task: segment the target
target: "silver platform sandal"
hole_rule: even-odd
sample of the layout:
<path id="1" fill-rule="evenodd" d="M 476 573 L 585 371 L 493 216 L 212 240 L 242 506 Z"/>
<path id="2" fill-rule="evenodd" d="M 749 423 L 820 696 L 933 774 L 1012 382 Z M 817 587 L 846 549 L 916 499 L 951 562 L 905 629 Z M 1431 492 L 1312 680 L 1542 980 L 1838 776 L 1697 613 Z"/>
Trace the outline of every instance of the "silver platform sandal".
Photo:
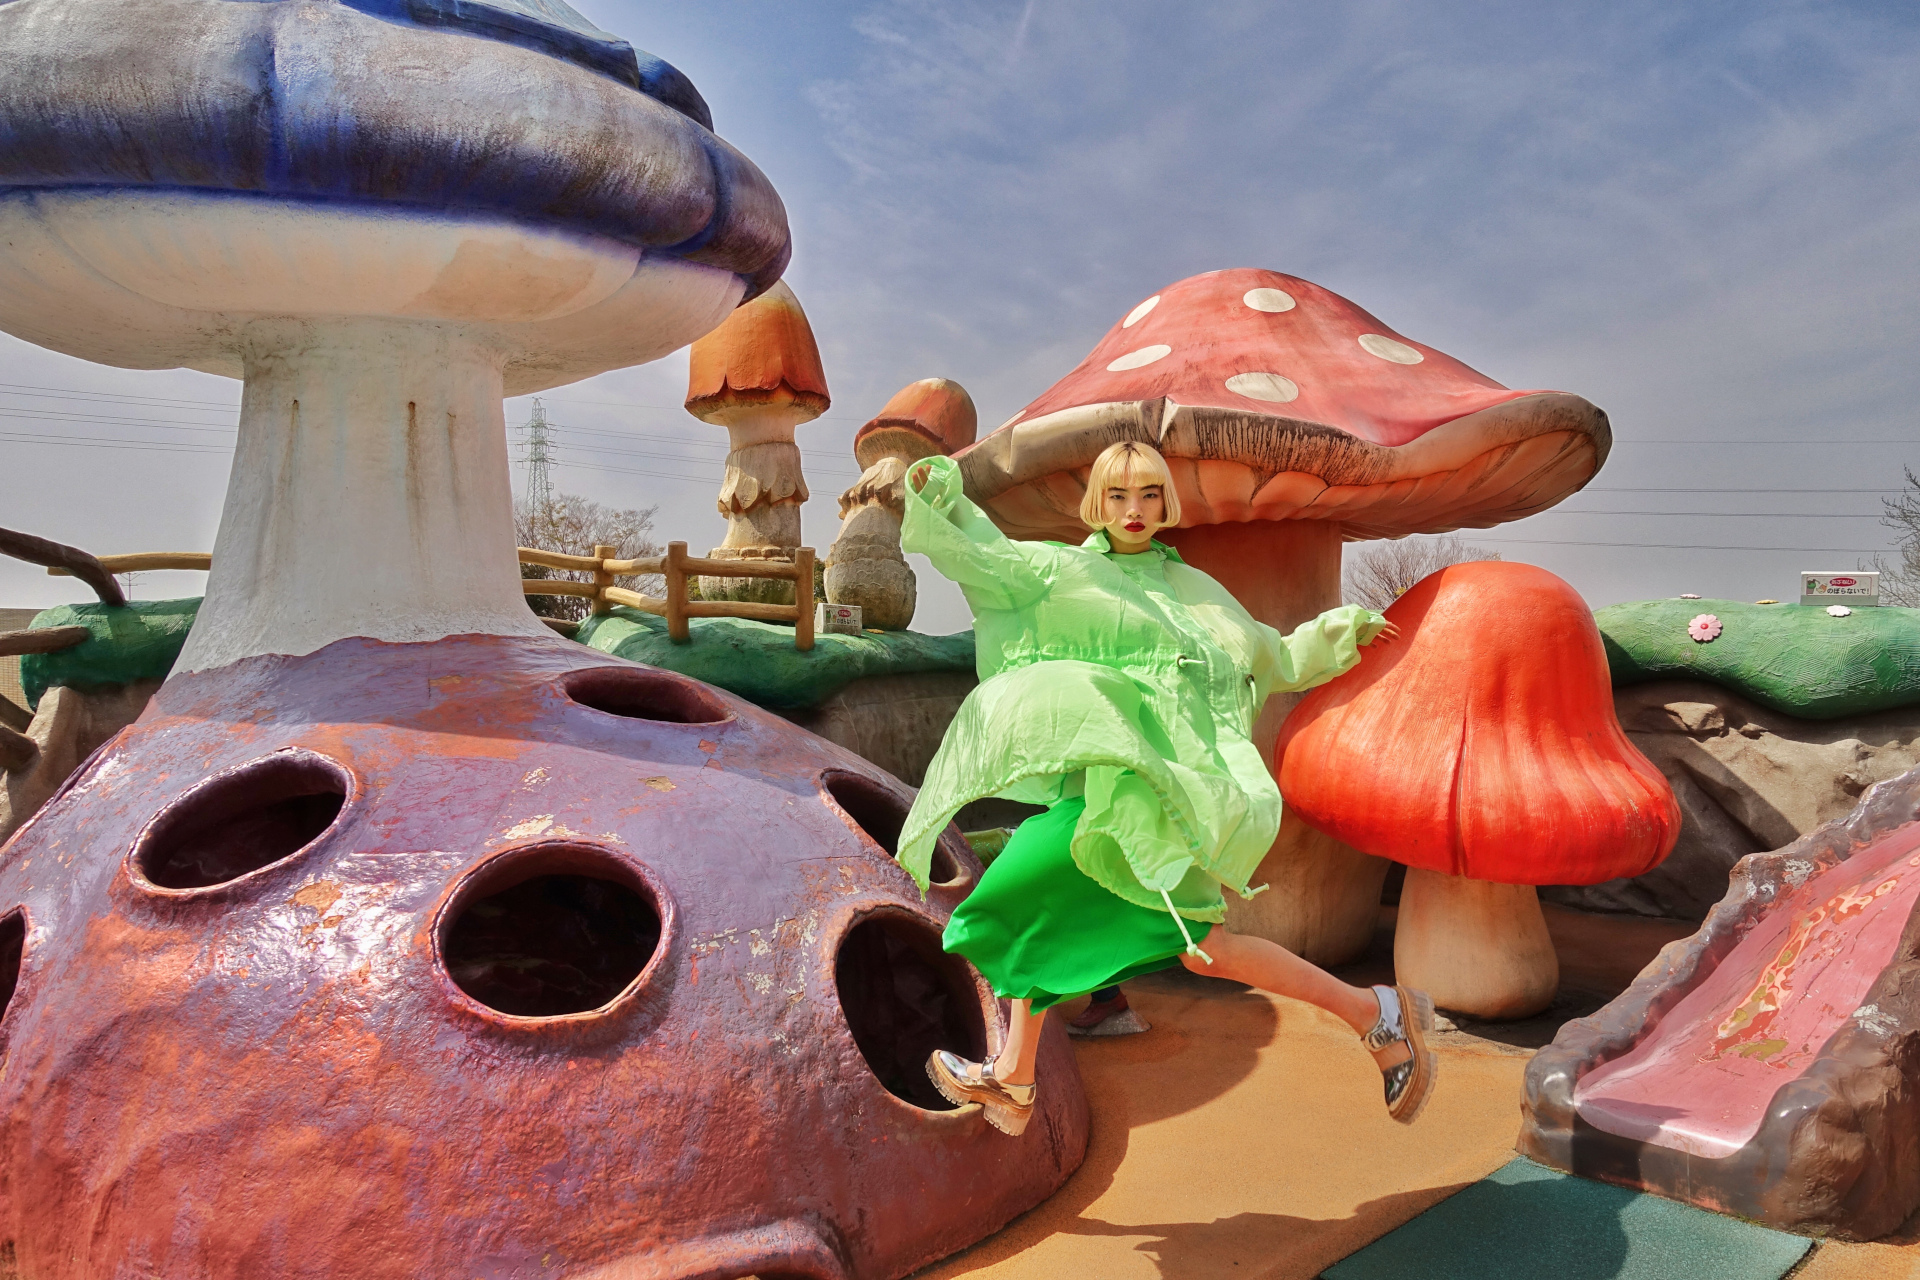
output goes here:
<path id="1" fill-rule="evenodd" d="M 1433 1004 L 1425 992 L 1406 987 L 1373 986 L 1381 1011 L 1374 1027 L 1361 1038 L 1369 1052 L 1380 1052 L 1401 1041 L 1408 1046 L 1410 1058 L 1392 1067 L 1382 1069 L 1386 1105 L 1393 1120 L 1403 1124 L 1412 1124 L 1429 1100 L 1437 1074 L 1437 1059 L 1426 1043 L 1434 1028 Z"/>
<path id="2" fill-rule="evenodd" d="M 998 1129 L 1011 1136 L 1019 1136 L 1027 1126 L 1033 1112 L 1037 1088 L 1036 1084 L 1014 1085 L 999 1080 L 993 1075 L 994 1059 L 976 1063 L 944 1050 L 936 1050 L 930 1056 L 926 1066 L 929 1078 L 942 1095 L 957 1106 L 976 1103 L 982 1106 L 986 1119 Z"/>

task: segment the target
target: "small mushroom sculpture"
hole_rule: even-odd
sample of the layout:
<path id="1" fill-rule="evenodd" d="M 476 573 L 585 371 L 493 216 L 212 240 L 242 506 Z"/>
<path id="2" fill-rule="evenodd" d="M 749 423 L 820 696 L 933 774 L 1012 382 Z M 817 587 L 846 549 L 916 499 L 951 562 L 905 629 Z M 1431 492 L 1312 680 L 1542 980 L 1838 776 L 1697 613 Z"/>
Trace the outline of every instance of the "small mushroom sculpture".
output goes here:
<path id="1" fill-rule="evenodd" d="M 721 326 L 692 344 L 686 410 L 698 419 L 728 428 L 730 446 L 717 506 L 729 524 L 722 546 L 709 552 L 712 559 L 792 561 L 801 539 L 801 505 L 809 498 L 794 432 L 797 425 L 815 419 L 829 407 L 830 401 L 817 343 L 797 297 L 783 281 L 758 298 L 738 308 Z M 789 604 L 794 601 L 794 583 L 779 579 L 701 578 L 704 596 Z"/>
<path id="2" fill-rule="evenodd" d="M 881 770 L 737 698 L 558 639 L 524 605 L 517 573 L 501 401 L 684 347 L 777 282 L 790 250 L 785 213 L 763 174 L 712 132 L 705 105 L 685 78 L 551 0 L 7 0 L 0 11 L 0 328 L 72 355 L 141 369 L 188 365 L 245 379 L 237 445 L 205 600 L 171 677 L 0 850 L 0 1273 L 64 1280 L 135 1272 L 165 1280 L 459 1276 L 774 1276 L 891 1280 L 976 1240 L 1057 1189 L 1086 1150 L 1086 1109 L 1063 1033 L 1049 1036 L 1047 1113 L 1015 1144 L 932 1090 L 922 1067 L 932 1049 L 991 1053 L 1000 1030 L 991 991 L 939 946 L 940 928 L 979 870 L 957 831 L 945 836 L 945 882 L 924 898 L 890 856 L 911 797 Z"/>
<path id="3" fill-rule="evenodd" d="M 829 602 L 860 606 L 865 626 L 886 630 L 904 630 L 911 624 L 917 601 L 917 582 L 900 549 L 905 496 L 902 486 L 908 465 L 923 458 L 946 455 L 975 442 L 978 411 L 962 385 L 944 378 L 927 378 L 903 387 L 856 435 L 853 452 L 864 473 L 840 498 L 841 530 L 826 560 L 825 585 Z"/>
<path id="4" fill-rule="evenodd" d="M 1407 865 L 1394 942 L 1398 981 L 1427 990 L 1441 1007 L 1489 1018 L 1522 1018 L 1547 1006 L 1557 989 L 1558 967 L 1534 886 L 1591 883 L 1641 874 L 1666 858 L 1679 834 L 1679 806 L 1664 776 L 1629 741 L 1615 717 L 1607 660 L 1592 614 L 1573 587 L 1542 569 L 1519 563 L 1479 562 L 1450 566 L 1420 581 L 1386 611 L 1405 637 L 1395 646 L 1365 650 L 1359 667 L 1307 695 L 1288 717 L 1278 744 L 1282 790 L 1294 815 L 1356 848 Z"/>
<path id="5" fill-rule="evenodd" d="M 1079 366 L 1001 427 L 958 456 L 967 492 L 1011 537 L 1082 540 L 1076 512 L 1092 460 L 1110 443 L 1127 439 L 1151 442 L 1167 458 L 1179 490 L 1184 523 L 1162 534 L 1190 563 L 1216 577 L 1258 618 L 1285 631 L 1339 603 L 1342 542 L 1493 526 L 1547 509 L 1587 482 L 1606 459 L 1612 438 L 1605 413 L 1575 394 L 1508 389 L 1443 353 L 1397 333 L 1351 301 L 1300 278 L 1267 270 L 1233 269 L 1184 279 L 1141 301 L 1114 325 Z M 1351 958 L 1367 945 L 1387 867 L 1289 820 L 1254 880 L 1276 890 L 1229 907 L 1230 926 L 1276 940 L 1324 964 Z M 1271 743 L 1294 698 L 1276 697 L 1261 715 L 1254 741 Z"/>

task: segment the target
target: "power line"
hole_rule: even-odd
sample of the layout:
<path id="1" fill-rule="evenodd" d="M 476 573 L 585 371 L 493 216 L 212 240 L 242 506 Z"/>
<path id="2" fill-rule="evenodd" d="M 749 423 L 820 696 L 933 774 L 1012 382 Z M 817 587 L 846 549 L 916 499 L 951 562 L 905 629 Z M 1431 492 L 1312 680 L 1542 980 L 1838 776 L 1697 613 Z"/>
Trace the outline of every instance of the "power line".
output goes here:
<path id="1" fill-rule="evenodd" d="M 731 451 L 731 444 L 724 441 L 713 441 L 682 436 L 670 436 L 630 430 L 613 430 L 582 427 L 572 424 L 550 422 L 549 426 L 575 433 L 633 440 L 673 444 L 685 447 Z M 801 447 L 799 450 L 803 457 L 830 459 L 843 462 L 847 455 L 838 451 L 818 450 Z"/>
<path id="2" fill-rule="evenodd" d="M 106 396 L 126 400 L 135 400 L 175 404 L 198 405 L 227 408 L 238 408 L 230 402 L 180 399 L 98 391 L 99 390 L 48 387 L 31 384 L 15 384 L 0 382 L 0 389 L 23 392 L 55 392 L 63 395 L 81 397 Z"/>
<path id="3" fill-rule="evenodd" d="M 1854 494 L 1885 494 L 1894 491 L 1886 487 L 1874 488 L 1706 488 L 1700 487 L 1662 488 L 1591 486 L 1578 491 L 1585 493 L 1607 492 L 1618 493 L 1675 493 L 1698 494 L 1714 493 L 1747 494 L 1763 493 Z"/>
<path id="4" fill-rule="evenodd" d="M 166 452 L 231 455 L 232 447 L 188 442 L 165 442 L 139 441 L 94 437 L 76 437 L 52 435 L 31 435 L 0 431 L 0 439 L 21 443 L 69 447 L 125 449 Z"/>
<path id="5" fill-rule="evenodd" d="M 699 465 L 722 466 L 722 459 L 692 458 L 675 455 L 632 450 L 612 449 L 598 446 L 569 444 L 555 447 L 558 451 L 573 453 L 606 454 L 663 460 L 671 462 L 689 462 Z M 816 475 L 829 475 L 852 479 L 857 478 L 860 473 L 815 465 L 807 468 L 808 473 Z"/>
<path id="6" fill-rule="evenodd" d="M 688 476 L 669 473 L 575 463 L 557 462 L 552 465 L 572 469 L 587 470 L 612 474 L 634 475 L 652 479 L 662 479 L 677 480 L 706 485 L 712 485 L 716 479 L 712 476 Z"/>
<path id="7" fill-rule="evenodd" d="M 686 412 L 683 404 L 665 405 L 620 401 L 592 401 L 554 397 L 549 397 L 556 403 L 603 407 L 656 410 L 677 413 Z M 856 416 L 823 414 L 810 421 L 839 421 L 863 423 L 871 419 Z"/>
<path id="8" fill-rule="evenodd" d="M 121 426 L 129 426 L 235 434 L 236 428 L 231 427 L 200 426 L 191 424 L 166 422 L 161 420 L 117 417 L 91 414 L 70 414 L 48 410 L 21 411 L 0 405 L 0 417 L 37 421 L 47 421 L 61 426 L 91 424 Z"/>
<path id="9" fill-rule="evenodd" d="M 1560 540 L 1485 538 L 1472 534 L 1475 543 L 1484 542 L 1498 544 L 1579 546 L 1592 546 L 1616 548 L 1707 550 L 1730 551 L 1855 554 L 1860 555 L 1883 555 L 1892 553 L 1889 548 L 1857 549 L 1822 547 L 1800 547 L 1788 548 L 1686 544 L 1603 542 L 1584 540 Z"/>
<path id="10" fill-rule="evenodd" d="M 1777 519 L 1782 518 L 1809 518 L 1826 519 L 1843 518 L 1880 520 L 1884 517 L 1879 513 L 1787 513 L 1717 512 L 1606 511 L 1560 508 L 1556 507 L 1536 514 L 1541 515 L 1553 515 L 1569 514 L 1615 516 L 1695 517 L 1720 518 L 1732 517 Z"/>

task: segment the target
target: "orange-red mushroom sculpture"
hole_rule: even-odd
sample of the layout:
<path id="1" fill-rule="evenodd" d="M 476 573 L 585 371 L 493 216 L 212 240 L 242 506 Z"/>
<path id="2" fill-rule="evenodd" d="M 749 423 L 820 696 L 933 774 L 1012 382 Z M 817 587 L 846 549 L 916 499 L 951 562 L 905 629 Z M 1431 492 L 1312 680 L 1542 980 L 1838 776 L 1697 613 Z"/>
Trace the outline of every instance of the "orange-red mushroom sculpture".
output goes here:
<path id="1" fill-rule="evenodd" d="M 1394 945 L 1398 980 L 1427 990 L 1440 1006 L 1495 1019 L 1525 1016 L 1547 1006 L 1557 988 L 1557 966 L 1534 885 L 1591 883 L 1645 872 L 1667 856 L 1680 830 L 1678 805 L 1663 775 L 1628 741 L 1615 716 L 1603 644 L 1588 607 L 1569 584 L 1524 563 L 1481 562 L 1451 566 L 1419 582 L 1386 612 L 1405 634 L 1401 643 L 1364 650 L 1360 666 L 1308 695 L 1287 719 L 1277 747 L 1285 801 L 1298 817 L 1354 847 L 1408 866 Z"/>
<path id="2" fill-rule="evenodd" d="M 1352 302 L 1305 280 L 1271 271 L 1238 268 L 1180 280 L 1134 306 L 1068 376 L 959 458 L 968 494 L 1012 537 L 1082 541 L 1078 505 L 1092 461 L 1118 439 L 1151 442 L 1168 458 L 1179 491 L 1184 523 L 1162 535 L 1191 563 L 1218 578 L 1256 617 L 1285 631 L 1339 603 L 1342 542 L 1495 526 L 1548 508 L 1585 484 L 1605 461 L 1612 440 L 1605 413 L 1575 394 L 1508 389 L 1436 349 L 1399 334 Z M 1230 907 L 1230 926 L 1267 937 L 1325 964 L 1353 957 L 1371 937 L 1385 865 L 1289 821 L 1254 880 L 1276 890 Z M 1294 697 L 1270 698 L 1254 740 L 1271 743 Z"/>

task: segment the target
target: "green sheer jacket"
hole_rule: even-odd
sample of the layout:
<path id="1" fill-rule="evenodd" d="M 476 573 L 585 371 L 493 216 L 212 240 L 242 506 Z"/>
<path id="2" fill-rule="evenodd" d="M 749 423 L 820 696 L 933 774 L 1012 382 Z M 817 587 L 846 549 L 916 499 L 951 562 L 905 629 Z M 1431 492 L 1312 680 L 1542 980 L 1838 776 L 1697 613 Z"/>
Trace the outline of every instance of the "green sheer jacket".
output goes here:
<path id="1" fill-rule="evenodd" d="M 1087 876 L 1127 901 L 1211 923 L 1224 919 L 1223 884 L 1241 895 L 1280 828 L 1281 794 L 1249 737 L 1257 711 L 1272 692 L 1306 690 L 1344 673 L 1386 622 L 1358 605 L 1332 609 L 1286 636 L 1253 618 L 1220 584 L 1156 541 L 1146 573 L 1121 569 L 1102 531 L 1080 545 L 1009 540 L 964 494 L 955 462 L 931 459 L 924 489 L 907 491 L 902 543 L 960 586 L 974 614 L 979 685 L 963 703 L 934 758 L 902 833 L 898 858 L 924 890 L 934 841 L 961 806 L 988 795 L 1045 806 L 1078 794 L 1087 800 L 1070 845 L 1075 863 Z"/>

